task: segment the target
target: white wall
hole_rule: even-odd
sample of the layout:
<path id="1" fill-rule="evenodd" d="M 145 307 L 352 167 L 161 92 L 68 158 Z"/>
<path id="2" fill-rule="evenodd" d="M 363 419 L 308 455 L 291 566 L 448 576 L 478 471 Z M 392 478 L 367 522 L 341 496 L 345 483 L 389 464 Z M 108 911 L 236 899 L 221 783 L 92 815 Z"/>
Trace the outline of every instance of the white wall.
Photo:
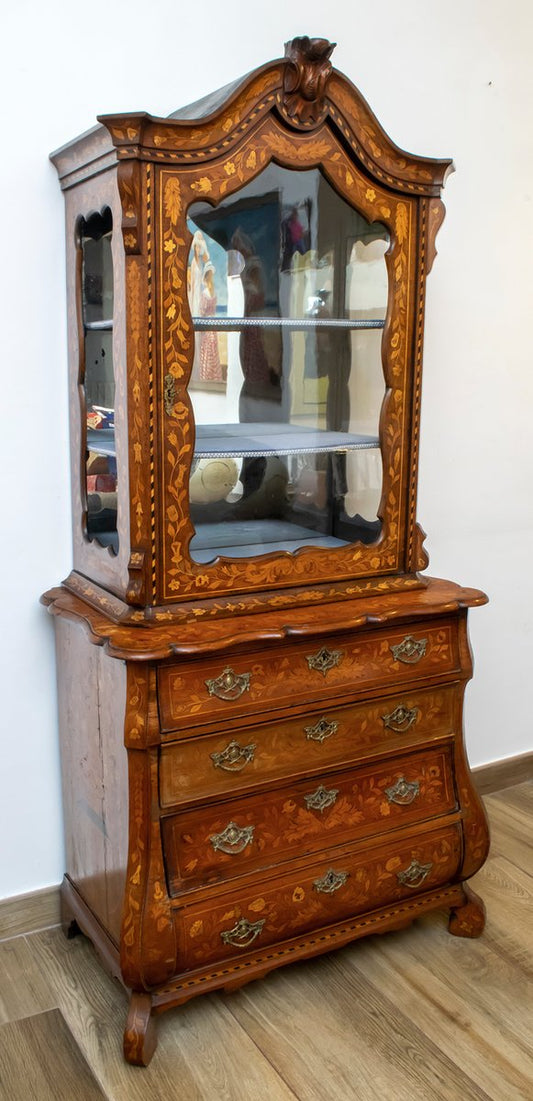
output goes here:
<path id="1" fill-rule="evenodd" d="M 533 503 L 530 419 L 533 399 L 530 339 L 533 298 L 533 124 L 533 6 L 530 0 L 381 0 L 379 6 L 344 0 L 254 3 L 244 0 L 183 5 L 173 0 L 100 0 L 83 6 L 70 0 L 18 0 L 3 17 L 4 46 L 1 69 L 3 124 L 1 322 L 2 424 L 1 428 L 3 628 L 2 683 L 3 761 L 0 898 L 59 882 L 63 871 L 52 621 L 38 603 L 40 592 L 64 578 L 70 568 L 63 234 L 63 200 L 47 153 L 93 124 L 97 113 L 141 109 L 164 115 L 283 52 L 283 42 L 297 34 L 323 35 L 339 42 L 333 61 L 355 81 L 396 143 L 414 153 L 455 158 L 457 171 L 446 188 L 447 218 L 438 240 L 439 253 L 429 285 L 425 365 L 419 517 L 427 531 L 432 573 L 487 589 L 492 604 L 470 614 L 477 669 L 468 693 L 467 740 L 473 765 L 524 752 L 531 748 L 530 671 L 533 667 L 531 540 Z"/>

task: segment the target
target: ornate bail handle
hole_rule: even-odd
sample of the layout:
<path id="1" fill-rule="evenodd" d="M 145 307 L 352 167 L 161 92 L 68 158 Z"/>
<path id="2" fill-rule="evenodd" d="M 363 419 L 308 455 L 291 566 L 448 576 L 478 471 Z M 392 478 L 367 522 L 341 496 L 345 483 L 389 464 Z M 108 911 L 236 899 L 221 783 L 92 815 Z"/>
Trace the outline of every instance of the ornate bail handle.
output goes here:
<path id="1" fill-rule="evenodd" d="M 306 656 L 309 668 L 319 671 L 326 677 L 328 671 L 340 664 L 344 656 L 344 652 L 339 650 L 330 650 L 323 646 L 316 654 Z"/>
<path id="2" fill-rule="evenodd" d="M 418 716 L 418 710 L 415 708 L 410 709 L 403 705 L 398 705 L 393 712 L 382 716 L 382 720 L 385 727 L 390 729 L 397 733 L 405 733 L 410 727 L 416 723 Z"/>
<path id="3" fill-rule="evenodd" d="M 213 762 L 213 767 L 221 769 L 230 772 L 240 772 L 246 765 L 254 760 L 254 756 L 257 745 L 251 743 L 246 746 L 241 747 L 239 743 L 233 740 L 226 747 L 223 751 L 210 753 L 210 756 Z"/>
<path id="4" fill-rule="evenodd" d="M 401 805 L 409 805 L 417 798 L 420 792 L 420 785 L 418 781 L 409 782 L 403 777 L 399 777 L 395 785 L 385 789 L 385 793 L 389 802 Z"/>
<path id="5" fill-rule="evenodd" d="M 317 810 L 321 813 L 327 808 L 335 804 L 339 792 L 338 789 L 326 789 L 323 785 L 319 785 L 315 792 L 311 794 L 304 795 L 304 800 L 307 808 Z"/>
<path id="6" fill-rule="evenodd" d="M 240 828 L 235 822 L 231 821 L 221 833 L 210 836 L 211 843 L 215 851 L 221 851 L 227 854 L 233 855 L 241 853 L 247 845 L 252 842 L 255 826 L 250 826 Z"/>
<path id="7" fill-rule="evenodd" d="M 253 924 L 246 919 L 241 917 L 231 929 L 219 933 L 224 944 L 229 944 L 239 949 L 244 949 L 250 946 L 253 942 L 261 933 L 266 919 L 260 919 Z"/>
<path id="8" fill-rule="evenodd" d="M 339 724 L 335 721 L 329 721 L 324 717 L 313 726 L 308 726 L 304 728 L 307 740 L 312 740 L 321 743 L 329 737 L 337 732 Z"/>
<path id="9" fill-rule="evenodd" d="M 425 656 L 427 647 L 427 639 L 422 639 L 416 640 L 413 636 L 408 635 L 399 643 L 390 647 L 395 661 L 400 661 L 407 664 L 416 664 L 419 660 Z"/>
<path id="10" fill-rule="evenodd" d="M 324 876 L 314 881 L 313 886 L 318 892 L 331 894 L 340 889 L 346 882 L 349 876 L 348 872 L 337 872 L 330 868 Z"/>
<path id="11" fill-rule="evenodd" d="M 415 888 L 421 885 L 429 875 L 433 867 L 433 863 L 421 864 L 414 858 L 408 868 L 397 873 L 397 878 L 400 884 L 411 888 Z"/>
<path id="12" fill-rule="evenodd" d="M 251 675 L 250 673 L 236 674 L 234 670 L 229 667 L 225 667 L 221 674 L 216 679 L 209 679 L 205 681 L 209 694 L 225 701 L 233 701 L 239 698 L 244 692 L 249 690 Z"/>

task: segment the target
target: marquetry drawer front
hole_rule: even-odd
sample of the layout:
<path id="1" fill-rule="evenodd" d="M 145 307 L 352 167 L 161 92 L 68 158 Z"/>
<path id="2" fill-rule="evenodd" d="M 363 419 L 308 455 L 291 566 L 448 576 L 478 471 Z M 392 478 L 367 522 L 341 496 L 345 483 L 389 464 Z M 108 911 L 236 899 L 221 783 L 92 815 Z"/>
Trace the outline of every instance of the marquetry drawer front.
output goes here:
<path id="1" fill-rule="evenodd" d="M 422 837 L 388 843 L 356 855 L 346 850 L 337 850 L 336 855 L 296 872 L 264 883 L 261 887 L 224 895 L 223 899 L 195 905 L 178 912 L 176 922 L 180 956 L 190 968 L 234 956 L 242 957 L 249 951 L 260 954 L 263 947 L 339 922 L 369 909 L 375 910 L 400 900 L 404 900 L 447 883 L 456 875 L 461 860 L 461 832 L 459 826 L 449 826 L 445 829 L 429 832 Z"/>
<path id="2" fill-rule="evenodd" d="M 291 787 L 182 813 L 162 821 L 163 843 L 170 894 L 176 894 L 185 886 L 233 877 L 291 857 L 295 853 L 319 851 L 333 844 L 339 844 L 447 813 L 455 807 L 455 797 L 448 750 L 401 757 L 380 767 L 369 766 L 350 773 L 331 773 L 320 781 L 308 778 Z"/>
<path id="3" fill-rule="evenodd" d="M 159 672 L 159 703 L 162 730 L 176 730 L 195 723 L 214 721 L 287 706 L 307 706 L 310 701 L 332 698 L 350 690 L 369 690 L 377 686 L 409 681 L 459 669 L 459 660 L 456 621 L 433 620 L 408 629 L 404 627 L 363 632 L 338 638 L 279 647 L 265 653 L 237 655 L 227 662 L 221 659 L 162 667 Z"/>
<path id="4" fill-rule="evenodd" d="M 325 769 L 357 761 L 369 756 L 415 746 L 432 738 L 453 734 L 455 710 L 461 706 L 455 686 L 440 688 L 424 689 L 340 708 L 331 707 L 301 715 L 296 718 L 233 730 L 231 724 L 221 733 L 176 741 L 162 747 L 160 766 L 160 798 L 163 807 L 170 807 L 194 800 L 231 794 L 290 776 L 319 774 Z"/>

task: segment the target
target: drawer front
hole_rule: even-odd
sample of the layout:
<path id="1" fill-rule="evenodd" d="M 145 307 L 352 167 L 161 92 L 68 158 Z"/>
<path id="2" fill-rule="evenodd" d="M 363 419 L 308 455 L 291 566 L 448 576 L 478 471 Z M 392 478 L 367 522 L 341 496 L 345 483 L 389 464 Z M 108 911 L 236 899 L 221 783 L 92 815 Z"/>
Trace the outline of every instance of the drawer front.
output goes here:
<path id="1" fill-rule="evenodd" d="M 264 947 L 335 923 L 438 887 L 452 880 L 458 871 L 461 857 L 461 831 L 459 826 L 449 826 L 417 838 L 389 843 L 360 855 L 341 852 L 312 866 L 250 889 L 224 896 L 224 900 L 194 905 L 178 912 L 175 917 L 180 957 L 187 969 L 251 952 L 259 954 Z"/>
<path id="2" fill-rule="evenodd" d="M 456 804 L 448 749 L 404 756 L 377 767 L 369 766 L 350 773 L 331 773 L 320 781 L 307 779 L 291 787 L 178 814 L 162 821 L 163 844 L 170 894 L 177 894 L 181 889 L 210 881 L 228 879 L 290 857 L 292 853 L 319 851 L 335 844 L 350 844 L 353 840 L 450 812 Z"/>
<path id="3" fill-rule="evenodd" d="M 323 642 L 316 640 L 296 645 L 279 647 L 268 652 L 233 657 L 230 664 L 223 660 L 164 666 L 159 669 L 159 705 L 162 730 L 175 730 L 197 723 L 222 720 L 267 709 L 301 706 L 306 707 L 310 701 L 332 698 L 350 690 L 367 690 L 392 683 L 406 682 L 460 669 L 456 621 L 433 620 L 414 628 L 399 627 L 364 632 Z"/>
<path id="4" fill-rule="evenodd" d="M 230 723 L 223 733 L 181 740 L 162 746 L 160 762 L 160 797 L 162 807 L 170 807 L 197 799 L 229 795 L 269 782 L 294 776 L 318 774 L 326 768 L 348 764 L 375 754 L 417 745 L 433 737 L 453 734 L 455 710 L 461 704 L 454 685 L 441 688 L 424 689 L 340 708 L 331 707 L 294 718 L 233 731 Z"/>

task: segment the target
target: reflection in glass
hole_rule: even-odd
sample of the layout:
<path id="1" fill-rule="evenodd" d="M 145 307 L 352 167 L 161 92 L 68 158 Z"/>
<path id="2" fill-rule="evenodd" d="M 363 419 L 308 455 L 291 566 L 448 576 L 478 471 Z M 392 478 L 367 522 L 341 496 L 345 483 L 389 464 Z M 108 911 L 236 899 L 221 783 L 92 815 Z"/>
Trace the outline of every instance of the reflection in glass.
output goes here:
<path id="1" fill-rule="evenodd" d="M 195 328 L 195 354 L 190 386 L 198 434 L 190 484 L 191 514 L 196 531 L 189 550 L 194 561 L 209 562 L 221 553 L 234 558 L 308 546 L 335 547 L 358 541 L 373 543 L 379 536 L 382 524 L 377 515 L 382 487 L 382 468 L 377 429 L 385 390 L 380 347 L 389 291 L 385 258 L 390 238 L 383 224 L 371 224 L 343 200 L 318 170 L 297 172 L 271 165 L 238 193 L 215 208 L 198 202 L 188 210 L 191 241 L 188 270 L 189 301 Z"/>
<path id="2" fill-rule="evenodd" d="M 87 434 L 85 469 L 87 496 L 87 535 L 103 545 L 118 550 L 117 517 L 117 479 L 114 426 L 115 384 L 113 365 L 113 275 L 111 245 L 112 223 L 111 211 L 107 208 L 101 213 L 95 213 L 80 222 L 80 237 L 82 256 L 82 308 L 84 331 L 84 386 Z"/>

